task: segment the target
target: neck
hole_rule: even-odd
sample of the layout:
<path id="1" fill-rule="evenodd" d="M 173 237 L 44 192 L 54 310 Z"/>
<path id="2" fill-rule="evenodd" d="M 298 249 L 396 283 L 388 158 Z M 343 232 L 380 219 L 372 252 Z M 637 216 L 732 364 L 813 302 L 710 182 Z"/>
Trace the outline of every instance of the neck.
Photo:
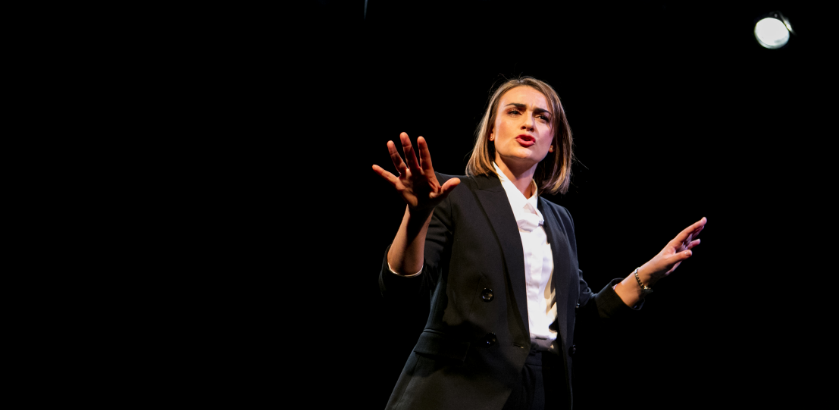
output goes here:
<path id="1" fill-rule="evenodd" d="M 534 193 L 532 188 L 533 186 L 532 182 L 537 164 L 535 164 L 529 167 L 523 166 L 518 166 L 514 163 L 509 164 L 504 162 L 499 156 L 496 156 L 496 163 L 498 167 L 504 174 L 518 189 L 526 198 L 530 198 Z"/>

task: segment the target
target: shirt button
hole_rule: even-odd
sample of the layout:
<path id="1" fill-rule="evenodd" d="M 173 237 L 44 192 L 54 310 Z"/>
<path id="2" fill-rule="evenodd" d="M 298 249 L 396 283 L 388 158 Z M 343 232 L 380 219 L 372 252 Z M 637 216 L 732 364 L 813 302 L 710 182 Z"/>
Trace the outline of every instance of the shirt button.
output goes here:
<path id="1" fill-rule="evenodd" d="M 481 294 L 481 297 L 484 302 L 488 302 L 492 301 L 494 297 L 493 290 L 488 288 L 484 288 Z"/>
<path id="2" fill-rule="evenodd" d="M 495 334 L 493 333 L 488 333 L 488 334 L 484 336 L 482 340 L 482 344 L 486 347 L 489 347 L 493 345 L 497 342 L 497 338 Z"/>

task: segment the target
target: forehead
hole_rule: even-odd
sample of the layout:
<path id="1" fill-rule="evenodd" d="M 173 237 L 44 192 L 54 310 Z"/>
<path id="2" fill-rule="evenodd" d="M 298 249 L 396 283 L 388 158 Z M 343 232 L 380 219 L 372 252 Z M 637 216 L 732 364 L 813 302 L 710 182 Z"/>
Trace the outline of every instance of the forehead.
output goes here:
<path id="1" fill-rule="evenodd" d="M 505 92 L 501 97 L 499 107 L 500 108 L 512 103 L 520 104 L 524 104 L 530 107 L 542 108 L 548 111 L 549 107 L 547 99 L 540 91 L 528 86 L 519 86 Z"/>

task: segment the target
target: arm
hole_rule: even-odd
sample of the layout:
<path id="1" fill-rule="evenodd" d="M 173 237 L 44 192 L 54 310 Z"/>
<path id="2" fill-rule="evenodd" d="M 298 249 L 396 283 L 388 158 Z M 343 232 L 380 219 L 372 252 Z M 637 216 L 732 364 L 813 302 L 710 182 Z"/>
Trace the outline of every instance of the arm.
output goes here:
<path id="1" fill-rule="evenodd" d="M 614 290 L 626 305 L 632 307 L 639 303 L 642 298 L 642 289 L 638 282 L 646 286 L 650 287 L 658 281 L 673 272 L 681 263 L 692 255 L 691 249 L 700 243 L 700 239 L 694 239 L 704 228 L 708 219 L 704 218 L 686 228 L 665 246 L 660 253 L 637 269 L 638 279 L 633 272 L 615 286 Z"/>
<path id="2" fill-rule="evenodd" d="M 412 275 L 420 272 L 423 266 L 423 261 L 425 245 L 425 241 L 432 214 L 430 213 L 425 217 L 422 212 L 416 211 L 412 213 L 410 207 L 406 207 L 405 213 L 401 224 L 392 243 L 387 256 L 387 262 L 391 270 L 402 275 Z"/>
<path id="3" fill-rule="evenodd" d="M 434 172 L 427 144 L 423 137 L 418 138 L 419 159 L 417 158 L 407 134 L 403 132 L 400 137 L 407 164 L 402 159 L 391 140 L 387 144 L 391 159 L 399 175 L 395 175 L 374 164 L 372 169 L 385 179 L 399 192 L 406 204 L 405 214 L 387 255 L 387 262 L 393 271 L 401 275 L 412 275 L 422 270 L 426 236 L 434 208 L 461 182 L 458 178 L 453 178 L 440 185 Z"/>

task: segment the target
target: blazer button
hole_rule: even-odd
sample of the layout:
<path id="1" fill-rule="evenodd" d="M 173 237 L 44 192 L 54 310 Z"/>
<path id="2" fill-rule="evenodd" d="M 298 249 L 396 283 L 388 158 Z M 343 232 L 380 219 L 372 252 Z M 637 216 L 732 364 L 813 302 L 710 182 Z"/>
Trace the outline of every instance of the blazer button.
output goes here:
<path id="1" fill-rule="evenodd" d="M 486 347 L 489 347 L 493 345 L 497 342 L 497 338 L 495 334 L 493 333 L 489 333 L 483 337 L 482 341 L 482 345 Z"/>
<path id="2" fill-rule="evenodd" d="M 481 294 L 481 297 L 484 302 L 488 302 L 492 301 L 494 297 L 493 290 L 488 288 L 484 288 Z"/>
<path id="3" fill-rule="evenodd" d="M 569 349 L 569 355 L 572 356 L 576 354 L 576 345 L 572 345 Z"/>

